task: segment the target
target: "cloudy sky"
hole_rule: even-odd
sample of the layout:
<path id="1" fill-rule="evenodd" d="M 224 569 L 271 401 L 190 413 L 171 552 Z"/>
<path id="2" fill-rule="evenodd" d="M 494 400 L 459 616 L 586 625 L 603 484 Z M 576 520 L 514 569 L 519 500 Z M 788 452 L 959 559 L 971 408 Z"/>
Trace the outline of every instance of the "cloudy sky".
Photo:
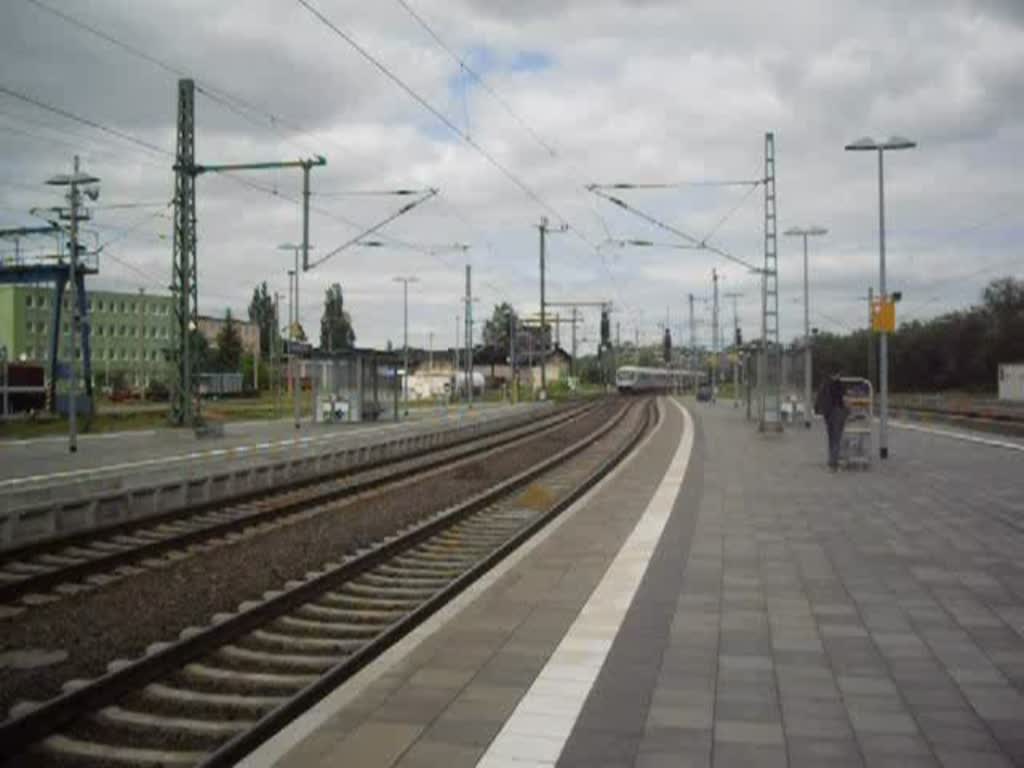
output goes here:
<path id="1" fill-rule="evenodd" d="M 165 292 L 170 278 L 176 80 L 185 73 L 196 79 L 197 158 L 207 164 L 326 156 L 328 165 L 313 172 L 312 256 L 324 256 L 409 201 L 372 192 L 433 186 L 440 194 L 381 231 L 386 248 L 346 248 L 301 278 L 302 324 L 315 335 L 326 286 L 341 282 L 360 345 L 401 344 L 401 288 L 392 278 L 415 274 L 420 282 L 410 287 L 410 343 L 450 346 L 464 286 L 464 263 L 471 263 L 478 316 L 505 299 L 527 314 L 538 306 L 537 222 L 543 215 L 570 228 L 549 238 L 549 299 L 613 301 L 623 338 L 655 339 L 667 313 L 675 336 L 688 336 L 687 294 L 695 294 L 699 340 L 710 341 L 711 269 L 718 268 L 722 292 L 736 292 L 740 324 L 749 338 L 759 331 L 759 284 L 746 271 L 712 253 L 670 248 L 620 248 L 608 241 L 638 238 L 669 244 L 683 242 L 585 190 L 591 182 L 665 183 L 664 188 L 617 193 L 632 206 L 748 262 L 763 260 L 763 189 L 702 183 L 763 178 L 765 131 L 776 136 L 779 229 L 816 224 L 831 230 L 811 243 L 811 325 L 840 332 L 864 325 L 866 288 L 878 281 L 877 167 L 873 155 L 843 152 L 843 144 L 864 135 L 911 137 L 920 147 L 885 157 L 890 288 L 905 293 L 900 316 L 925 317 L 974 302 L 987 279 L 1008 274 L 1024 277 L 1024 187 L 1019 179 L 1024 140 L 1024 7 L 1020 0 L 853 0 L 720 3 L 691 0 L 379 0 L 308 0 L 338 31 L 295 0 L 173 0 L 141 3 L 122 0 L 5 0 L 0 15 L 0 226 L 32 224 L 27 209 L 59 202 L 43 180 L 68 169 L 74 152 L 103 181 L 89 242 L 104 244 L 98 287 Z M 290 257 L 276 246 L 300 239 L 299 172 L 288 170 L 199 178 L 198 187 L 200 302 L 203 313 L 244 312 L 255 283 L 265 280 L 285 298 Z M 799 239 L 779 237 L 782 333 L 786 339 L 802 333 L 802 254 Z M 102 125 L 121 136 L 76 122 L 26 99 Z M 365 58 L 343 35 L 383 65 L 407 90 Z M 580 336 L 594 339 L 598 317 L 589 315 Z M 723 300 L 723 323 L 732 324 L 731 304 Z"/>

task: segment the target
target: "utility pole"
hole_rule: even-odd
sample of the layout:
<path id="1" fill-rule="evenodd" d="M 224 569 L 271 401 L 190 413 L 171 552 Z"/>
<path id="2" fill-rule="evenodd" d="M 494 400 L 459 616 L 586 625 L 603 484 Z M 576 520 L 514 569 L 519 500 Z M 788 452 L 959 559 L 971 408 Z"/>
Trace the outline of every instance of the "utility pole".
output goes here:
<path id="1" fill-rule="evenodd" d="M 571 320 L 571 334 L 572 356 L 570 371 L 572 377 L 575 378 L 577 375 L 576 359 L 577 353 L 577 336 L 576 332 L 577 314 L 577 309 L 574 305 L 571 309 L 572 313 Z"/>
<path id="2" fill-rule="evenodd" d="M 393 282 L 401 282 L 403 285 L 403 355 L 404 359 L 403 394 L 405 415 L 408 416 L 408 389 L 409 367 L 408 328 L 408 284 L 418 282 L 418 278 L 414 276 L 399 276 L 393 278 Z"/>
<path id="3" fill-rule="evenodd" d="M 190 350 L 190 333 L 198 328 L 198 314 L 195 181 L 197 176 L 210 172 L 243 171 L 300 168 L 303 172 L 303 241 L 301 247 L 304 271 L 309 269 L 309 173 L 313 167 L 326 165 L 326 158 L 319 156 L 306 160 L 210 165 L 200 165 L 195 162 L 195 140 L 194 81 L 190 79 L 178 80 L 177 148 L 175 162 L 175 205 L 172 291 L 174 296 L 174 357 L 176 372 L 172 396 L 171 419 L 173 424 L 198 426 L 200 422 L 200 396 Z"/>
<path id="4" fill-rule="evenodd" d="M 428 334 L 428 370 L 433 371 L 433 350 L 434 334 L 431 330 Z"/>
<path id="5" fill-rule="evenodd" d="M 99 179 L 80 171 L 80 160 L 76 154 L 73 163 L 73 171 L 71 175 L 61 174 L 48 180 L 47 185 L 68 187 L 66 198 L 69 204 L 67 212 L 60 210 L 60 216 L 69 220 L 71 247 L 69 271 L 71 313 L 69 355 L 69 452 L 73 453 L 77 452 L 77 383 L 78 383 L 76 338 L 82 326 L 81 310 L 84 305 L 84 297 L 79 295 L 78 274 L 79 242 L 79 221 L 89 219 L 89 213 L 81 209 L 81 193 L 80 186 L 97 184 Z M 94 187 L 90 187 L 86 193 L 95 200 L 99 191 Z M 87 351 L 83 342 L 83 359 L 87 358 Z M 54 328 L 54 335 L 59 331 Z"/>
<path id="6" fill-rule="evenodd" d="M 690 336 L 689 340 L 690 354 L 690 365 L 693 370 L 697 367 L 697 348 L 696 325 L 694 307 L 694 294 L 688 293 L 689 313 L 689 330 Z"/>
<path id="7" fill-rule="evenodd" d="M 274 320 L 273 333 L 271 338 L 272 348 L 272 357 L 274 362 L 275 382 L 275 416 L 280 417 L 281 379 L 280 339 L 279 308 L 279 294 L 276 290 L 274 293 Z"/>
<path id="8" fill-rule="evenodd" d="M 734 340 L 735 358 L 732 363 L 733 373 L 734 395 L 734 407 L 738 407 L 739 401 L 739 368 L 740 362 L 739 333 L 738 312 L 737 299 L 744 295 L 738 292 L 726 292 L 723 297 L 732 299 L 733 311 Z"/>
<path id="9" fill-rule="evenodd" d="M 295 285 L 297 281 L 297 272 L 289 269 L 289 343 L 288 358 L 289 380 L 293 397 L 294 411 L 294 421 L 296 430 L 300 428 L 300 416 L 297 374 L 295 342 L 297 335 L 296 308 L 294 299 L 296 294 Z"/>
<path id="10" fill-rule="evenodd" d="M 784 235 L 801 237 L 803 241 L 803 280 L 804 302 L 804 413 L 805 427 L 809 429 L 811 425 L 812 354 L 809 318 L 809 281 L 808 258 L 808 236 L 824 236 L 829 230 L 816 226 L 807 228 L 793 227 L 785 231 Z"/>
<path id="11" fill-rule="evenodd" d="M 299 256 L 300 252 L 305 263 L 308 259 L 308 252 L 315 247 L 304 240 L 301 244 L 288 243 L 280 244 L 277 250 L 292 251 L 294 258 L 294 270 L 288 273 L 293 276 L 292 291 L 294 299 L 293 306 L 294 310 L 290 312 L 290 325 L 293 329 L 289 338 L 293 341 L 298 341 L 298 333 L 301 328 L 300 315 L 299 284 L 300 275 Z M 300 393 L 301 387 L 293 383 L 294 417 L 296 430 L 301 428 Z M 296 351 L 293 347 L 290 351 L 290 359 L 295 359 Z M 296 361 L 294 368 L 298 373 L 298 362 Z"/>
<path id="12" fill-rule="evenodd" d="M 514 404 L 518 404 L 518 382 L 516 352 L 516 339 L 517 329 L 515 311 L 509 313 L 509 322 L 510 326 L 509 333 L 509 360 L 512 382 L 512 388 L 511 397 Z"/>
<path id="13" fill-rule="evenodd" d="M 141 399 L 145 401 L 145 391 L 143 379 L 143 372 L 145 351 L 144 342 L 144 299 L 145 289 L 141 287 L 138 290 L 139 294 L 138 311 L 138 324 L 137 328 L 138 336 L 138 353 L 137 384 L 141 395 Z"/>
<path id="14" fill-rule="evenodd" d="M 868 378 L 873 389 L 876 387 L 876 368 L 877 360 L 875 352 L 873 322 L 872 324 L 873 315 L 874 293 L 873 286 L 869 286 L 867 295 L 868 309 Z"/>
<path id="15" fill-rule="evenodd" d="M 453 390 L 454 388 L 454 381 L 457 381 L 457 374 L 460 369 L 459 354 L 460 342 L 460 328 L 461 316 L 456 313 L 455 320 L 455 344 L 453 350 L 453 370 L 454 374 L 453 379 Z"/>
<path id="16" fill-rule="evenodd" d="M 465 331 L 466 353 L 466 372 L 467 394 L 469 407 L 472 408 L 473 398 L 473 359 L 472 336 L 472 303 L 471 280 L 471 265 L 467 264 L 465 268 L 466 281 L 465 292 L 465 317 L 466 327 Z"/>
<path id="17" fill-rule="evenodd" d="M 712 317 L 712 353 L 713 357 L 712 374 L 712 402 L 716 402 L 719 377 L 719 367 L 721 362 L 720 347 L 719 306 L 718 279 L 717 270 L 712 268 L 713 294 Z"/>
<path id="18" fill-rule="evenodd" d="M 543 401 L 547 397 L 546 384 L 546 366 L 548 354 L 548 342 L 546 332 L 545 267 L 546 249 L 546 236 L 549 231 L 562 232 L 567 230 L 565 223 L 553 230 L 549 228 L 549 221 L 546 216 L 542 216 L 538 227 L 539 231 L 540 288 L 540 308 L 541 330 L 541 390 L 540 397 Z"/>

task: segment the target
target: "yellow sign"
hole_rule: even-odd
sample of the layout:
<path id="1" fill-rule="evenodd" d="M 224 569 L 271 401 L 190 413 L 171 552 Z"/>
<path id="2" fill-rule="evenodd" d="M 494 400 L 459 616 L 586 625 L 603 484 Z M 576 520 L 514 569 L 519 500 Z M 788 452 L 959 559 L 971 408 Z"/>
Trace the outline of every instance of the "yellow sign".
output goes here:
<path id="1" fill-rule="evenodd" d="M 895 302 L 891 300 L 879 299 L 872 300 L 872 330 L 879 332 L 886 332 L 891 333 L 895 331 Z"/>

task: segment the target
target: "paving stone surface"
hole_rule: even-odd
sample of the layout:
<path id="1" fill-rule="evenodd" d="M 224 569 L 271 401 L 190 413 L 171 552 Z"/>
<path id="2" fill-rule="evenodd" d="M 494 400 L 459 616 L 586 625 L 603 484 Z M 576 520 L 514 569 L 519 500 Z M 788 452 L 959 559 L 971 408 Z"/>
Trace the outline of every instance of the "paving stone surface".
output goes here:
<path id="1" fill-rule="evenodd" d="M 646 574 L 566 745 L 545 737 L 545 722 L 530 723 L 524 736 L 537 766 L 981 766 L 1024 766 L 1024 453 L 917 432 L 892 430 L 890 461 L 867 472 L 827 472 L 823 428 L 762 436 L 725 402 L 712 407 L 688 404 L 698 426 L 690 471 Z M 283 765 L 474 766 L 558 644 L 638 518 L 679 437 L 679 424 L 652 442 L 641 462 L 438 633 L 298 748 Z"/>
<path id="2" fill-rule="evenodd" d="M 676 408 L 666 404 L 664 426 L 612 482 L 481 596 L 288 753 L 277 765 L 289 768 L 348 765 L 370 768 L 435 765 L 451 768 L 474 767 L 559 644 L 646 507 L 680 440 L 683 419 Z M 530 735 L 538 759 L 555 760 L 562 745 L 543 736 L 544 722 L 536 722 Z"/>
<path id="3" fill-rule="evenodd" d="M 867 472 L 828 473 L 824 467 L 825 430 L 791 430 L 782 435 L 759 435 L 731 408 L 694 406 L 702 457 L 700 498 L 678 507 L 558 766 L 585 765 L 588 752 L 581 742 L 605 725 L 604 680 L 623 649 L 643 646 L 661 658 L 642 729 L 628 728 L 621 741 L 637 748 L 631 759 L 594 760 L 593 765 L 982 766 L 1024 765 L 1024 611 L 1024 454 L 917 432 L 894 431 L 890 461 Z M 697 519 L 687 555 L 671 551 L 695 504 Z M 661 601 L 667 583 L 679 587 L 671 608 Z M 682 574 L 673 564 L 685 558 Z"/>

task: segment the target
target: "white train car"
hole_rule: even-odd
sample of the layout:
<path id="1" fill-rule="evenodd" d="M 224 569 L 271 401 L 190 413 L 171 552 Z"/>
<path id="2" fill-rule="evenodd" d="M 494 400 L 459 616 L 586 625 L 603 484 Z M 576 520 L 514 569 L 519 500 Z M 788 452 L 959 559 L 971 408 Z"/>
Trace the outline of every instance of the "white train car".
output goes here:
<path id="1" fill-rule="evenodd" d="M 625 394 L 658 393 L 679 392 L 691 386 L 699 375 L 689 371 L 676 369 L 653 368 L 634 366 L 621 366 L 616 372 L 616 386 L 619 392 Z"/>

